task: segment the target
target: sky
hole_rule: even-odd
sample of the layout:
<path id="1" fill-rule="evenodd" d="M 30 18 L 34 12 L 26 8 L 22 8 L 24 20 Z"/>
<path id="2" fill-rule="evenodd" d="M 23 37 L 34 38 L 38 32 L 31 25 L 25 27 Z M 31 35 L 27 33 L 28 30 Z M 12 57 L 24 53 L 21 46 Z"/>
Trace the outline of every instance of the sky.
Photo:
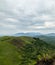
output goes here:
<path id="1" fill-rule="evenodd" d="M 9 34 L 13 34 L 21 32 L 33 32 L 48 33 L 55 33 L 55 0 L 0 0 L 0 35 L 5 34 L 3 35 Z"/>

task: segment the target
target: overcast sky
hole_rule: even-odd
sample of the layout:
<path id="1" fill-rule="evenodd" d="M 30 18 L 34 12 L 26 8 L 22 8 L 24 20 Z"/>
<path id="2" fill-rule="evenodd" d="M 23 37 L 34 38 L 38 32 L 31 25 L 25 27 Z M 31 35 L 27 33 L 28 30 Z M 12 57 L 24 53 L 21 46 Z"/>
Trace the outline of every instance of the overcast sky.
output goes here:
<path id="1" fill-rule="evenodd" d="M 55 31 L 55 0 L 0 0 L 0 34 L 14 34 L 18 32 L 33 32 L 48 33 L 54 33 Z"/>

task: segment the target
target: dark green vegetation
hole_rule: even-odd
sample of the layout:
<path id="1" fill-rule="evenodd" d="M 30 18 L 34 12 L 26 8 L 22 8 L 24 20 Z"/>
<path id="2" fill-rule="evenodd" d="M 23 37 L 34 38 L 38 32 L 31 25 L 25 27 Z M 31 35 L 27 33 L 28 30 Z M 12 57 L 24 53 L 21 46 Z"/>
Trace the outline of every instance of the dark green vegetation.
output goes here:
<path id="1" fill-rule="evenodd" d="M 47 43 L 43 41 L 38 38 L 26 37 L 13 37 L 3 36 L 5 37 L 0 37 L 0 65 L 37 65 L 38 61 L 42 60 L 42 59 L 46 60 L 47 59 L 53 59 L 54 56 L 55 58 L 55 46 L 48 44 Z"/>
<path id="2" fill-rule="evenodd" d="M 55 45 L 55 36 L 39 36 L 39 38 L 50 44 Z"/>

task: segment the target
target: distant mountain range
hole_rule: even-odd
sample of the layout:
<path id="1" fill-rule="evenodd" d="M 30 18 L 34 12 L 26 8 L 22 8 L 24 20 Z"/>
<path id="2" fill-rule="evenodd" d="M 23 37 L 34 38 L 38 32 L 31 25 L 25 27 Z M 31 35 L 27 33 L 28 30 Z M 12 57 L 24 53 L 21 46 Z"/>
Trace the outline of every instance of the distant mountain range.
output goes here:
<path id="1" fill-rule="evenodd" d="M 17 33 L 13 35 L 16 36 L 29 36 L 33 37 L 45 35 L 43 36 L 55 36 L 55 33 L 52 33 L 44 34 L 36 32 L 30 32 L 26 33 Z"/>
<path id="2" fill-rule="evenodd" d="M 40 33 L 32 32 L 28 33 L 30 32 L 26 33 L 17 33 L 13 35 L 18 37 L 20 36 L 24 36 L 33 37 L 40 38 L 41 40 L 45 40 L 44 41 L 55 46 L 55 33 L 42 34 Z"/>
<path id="3" fill-rule="evenodd" d="M 45 36 L 55 36 L 55 33 L 52 33 L 44 34 L 37 32 L 29 32 L 25 33 L 21 32 L 22 33 L 18 33 L 11 35 L 13 34 L 9 35 L 4 35 L 0 34 L 0 36 L 25 36 L 34 37 Z"/>
<path id="4" fill-rule="evenodd" d="M 46 34 L 46 36 L 55 36 L 55 33 L 48 33 L 50 34 Z"/>
<path id="5" fill-rule="evenodd" d="M 29 32 L 27 33 L 17 33 L 13 35 L 16 36 L 29 36 L 33 37 L 43 35 L 40 33 L 33 32 Z"/>

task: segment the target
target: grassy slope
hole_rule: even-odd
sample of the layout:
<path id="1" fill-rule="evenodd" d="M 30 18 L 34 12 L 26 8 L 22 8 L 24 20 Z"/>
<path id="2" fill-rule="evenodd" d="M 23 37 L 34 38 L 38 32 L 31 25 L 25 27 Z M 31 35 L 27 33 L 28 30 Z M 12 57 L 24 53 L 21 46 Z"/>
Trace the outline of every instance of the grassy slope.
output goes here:
<path id="1" fill-rule="evenodd" d="M 19 55 L 20 55 L 16 50 L 16 48 L 9 44 L 3 43 L 1 44 L 0 45 L 0 65 L 15 65 L 19 64 Z"/>
<path id="2" fill-rule="evenodd" d="M 47 43 L 51 43 L 49 44 L 55 45 L 55 36 L 40 36 L 39 38 L 47 42 Z"/>
<path id="3" fill-rule="evenodd" d="M 54 47 L 50 45 L 39 39 L 34 38 L 30 37 L 10 37 L 6 36 L 4 37 L 0 37 L 0 65 L 34 65 L 37 59 L 39 60 L 40 59 L 44 57 L 44 58 L 48 57 L 52 57 L 50 56 L 55 55 L 55 51 L 54 53 L 55 49 L 55 47 L 53 48 Z"/>
<path id="4" fill-rule="evenodd" d="M 20 50 L 20 48 L 17 49 L 17 46 L 19 47 L 19 46 L 22 46 L 26 44 L 30 44 L 32 40 L 33 41 L 33 38 L 29 38 L 29 37 L 8 37 L 8 36 L 0 37 L 0 65 L 19 65 L 22 53 L 21 54 L 19 50 Z M 13 45 L 15 43 L 16 45 Z M 22 43 L 23 45 L 20 45 Z M 18 42 L 17 40 L 19 40 Z M 15 41 L 14 41 L 15 40 Z M 17 41 L 17 42 L 16 41 Z"/>
<path id="5" fill-rule="evenodd" d="M 12 45 L 9 43 L 5 41 L 0 41 L 0 65 L 15 65 L 19 64 L 21 58 L 20 53 L 19 54 L 17 48 L 13 45 Z"/>

